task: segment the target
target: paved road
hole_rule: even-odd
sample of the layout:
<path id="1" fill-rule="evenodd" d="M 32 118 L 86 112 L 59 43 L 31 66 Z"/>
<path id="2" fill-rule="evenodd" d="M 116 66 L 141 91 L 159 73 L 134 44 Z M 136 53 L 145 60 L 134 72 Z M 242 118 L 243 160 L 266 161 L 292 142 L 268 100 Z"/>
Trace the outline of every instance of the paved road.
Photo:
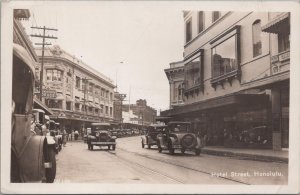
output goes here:
<path id="1" fill-rule="evenodd" d="M 109 151 L 105 148 L 94 147 L 94 151 L 89 151 L 86 144 L 82 142 L 69 142 L 57 156 L 57 172 L 56 183 L 90 183 L 130 183 L 161 184 L 165 183 L 172 184 L 235 184 L 239 185 L 260 184 L 287 184 L 288 172 L 288 164 L 233 159 L 226 157 L 221 157 L 201 154 L 200 156 L 196 156 L 192 153 L 188 153 L 182 154 L 178 152 L 173 155 L 168 154 L 167 151 L 160 153 L 155 149 L 142 149 L 140 143 L 141 139 L 138 137 L 120 138 L 117 141 L 117 149 L 114 151 Z"/>

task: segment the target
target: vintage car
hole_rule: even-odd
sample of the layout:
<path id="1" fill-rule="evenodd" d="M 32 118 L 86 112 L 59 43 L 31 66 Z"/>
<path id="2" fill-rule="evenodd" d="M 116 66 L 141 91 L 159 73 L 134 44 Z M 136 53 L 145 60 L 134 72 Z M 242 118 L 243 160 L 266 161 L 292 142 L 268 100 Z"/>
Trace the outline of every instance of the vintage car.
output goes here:
<path id="1" fill-rule="evenodd" d="M 13 65 L 12 88 L 11 133 L 11 168 L 10 172 L 11 174 L 10 178 L 12 183 L 29 182 L 53 182 L 54 178 L 49 176 L 49 173 L 53 173 L 55 162 L 53 159 L 53 150 L 50 150 L 47 137 L 36 132 L 35 127 L 35 118 L 32 112 L 34 98 L 33 95 L 35 70 L 34 65 L 35 63 L 25 48 L 17 44 L 13 44 Z"/>
<path id="2" fill-rule="evenodd" d="M 58 148 L 55 139 L 50 134 L 49 128 L 47 127 L 47 123 L 46 118 L 49 118 L 45 116 L 45 111 L 40 109 L 34 109 L 32 110 L 34 118 L 33 119 L 35 123 L 35 127 L 34 129 L 37 135 L 47 136 L 46 137 L 47 140 L 48 146 L 49 157 L 52 163 L 52 167 L 46 170 L 46 179 L 53 182 L 55 178 L 56 174 L 56 159 L 55 154 L 59 153 L 58 152 Z"/>
<path id="3" fill-rule="evenodd" d="M 88 149 L 91 150 L 93 150 L 93 146 L 107 146 L 109 150 L 111 150 L 109 149 L 115 150 L 116 146 L 116 141 L 117 137 L 112 135 L 110 131 L 111 126 L 110 125 L 109 123 L 92 123 L 91 126 L 91 131 L 87 138 Z"/>
<path id="4" fill-rule="evenodd" d="M 180 149 L 182 154 L 183 153 L 187 150 L 189 150 L 194 151 L 196 155 L 200 155 L 202 144 L 200 138 L 195 135 L 196 134 L 191 131 L 191 122 L 171 121 L 167 124 L 167 128 L 161 133 L 163 134 L 158 134 L 157 139 L 158 139 L 157 144 L 159 153 L 163 151 L 161 150 L 169 150 L 169 154 L 174 154 L 175 150 L 176 149 Z"/>
<path id="5" fill-rule="evenodd" d="M 154 124 L 149 126 L 145 135 L 141 137 L 142 139 L 141 143 L 143 148 L 147 145 L 149 149 L 154 145 L 157 145 L 157 135 L 162 133 L 163 129 L 164 129 L 168 126 L 164 125 L 162 125 Z"/>

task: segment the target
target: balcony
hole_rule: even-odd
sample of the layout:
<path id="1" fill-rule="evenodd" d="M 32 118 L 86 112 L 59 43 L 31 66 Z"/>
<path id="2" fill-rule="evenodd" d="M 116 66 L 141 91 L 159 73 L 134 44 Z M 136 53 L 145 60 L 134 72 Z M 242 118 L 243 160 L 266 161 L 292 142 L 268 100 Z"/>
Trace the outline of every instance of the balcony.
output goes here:
<path id="1" fill-rule="evenodd" d="M 188 96 L 189 94 L 193 95 L 195 93 L 199 94 L 199 91 L 202 91 L 203 93 L 204 88 L 203 81 L 199 78 L 197 78 L 197 79 L 193 81 L 189 80 L 185 80 L 184 83 L 184 92 L 185 96 Z"/>
<path id="2" fill-rule="evenodd" d="M 271 57 L 271 71 L 272 75 L 275 75 L 284 72 L 289 71 L 290 67 L 290 51 L 288 50 L 289 51 L 285 51 Z"/>
<path id="3" fill-rule="evenodd" d="M 226 73 L 216 77 L 214 77 L 211 79 L 211 83 L 212 87 L 216 90 L 216 87 L 219 83 L 223 88 L 223 83 L 227 81 L 232 85 L 232 81 L 233 79 L 237 79 L 240 80 L 241 76 L 241 71 L 239 69 L 235 69 L 237 70 L 234 70 L 230 72 Z"/>

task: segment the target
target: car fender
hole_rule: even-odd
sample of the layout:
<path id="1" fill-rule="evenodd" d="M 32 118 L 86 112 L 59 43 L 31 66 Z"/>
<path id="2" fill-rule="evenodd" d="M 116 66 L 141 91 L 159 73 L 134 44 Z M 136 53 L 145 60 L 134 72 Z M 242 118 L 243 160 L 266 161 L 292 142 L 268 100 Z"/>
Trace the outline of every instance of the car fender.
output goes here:
<path id="1" fill-rule="evenodd" d="M 21 156 L 18 158 L 20 170 L 20 178 L 22 182 L 41 182 L 44 177 L 45 177 L 44 158 L 43 153 L 44 149 L 47 145 L 47 140 L 45 136 L 32 136 L 28 142 Z"/>

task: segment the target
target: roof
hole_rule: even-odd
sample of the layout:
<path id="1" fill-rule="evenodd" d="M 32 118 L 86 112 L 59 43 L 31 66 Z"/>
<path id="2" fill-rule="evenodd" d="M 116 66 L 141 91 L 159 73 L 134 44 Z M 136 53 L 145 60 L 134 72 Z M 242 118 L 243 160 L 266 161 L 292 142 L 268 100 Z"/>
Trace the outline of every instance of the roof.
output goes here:
<path id="1" fill-rule="evenodd" d="M 38 112 L 45 113 L 45 111 L 41 109 L 35 109 L 31 110 L 34 112 Z"/>
<path id="2" fill-rule="evenodd" d="M 35 71 L 34 65 L 36 63 L 34 62 L 25 48 L 20 45 L 14 43 L 13 46 L 13 54 L 16 56 L 28 66 L 32 72 L 33 74 Z M 34 74 L 33 75 L 34 77 Z"/>

